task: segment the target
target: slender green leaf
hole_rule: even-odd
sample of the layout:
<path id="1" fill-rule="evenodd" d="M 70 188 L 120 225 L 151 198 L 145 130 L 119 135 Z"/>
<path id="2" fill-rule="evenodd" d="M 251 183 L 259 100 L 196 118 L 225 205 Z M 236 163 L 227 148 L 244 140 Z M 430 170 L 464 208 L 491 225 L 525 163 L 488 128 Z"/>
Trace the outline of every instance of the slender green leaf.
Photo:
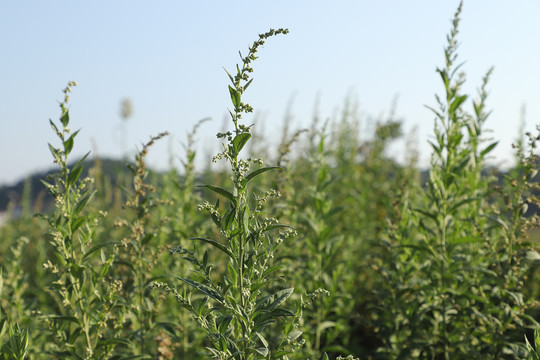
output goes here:
<path id="1" fill-rule="evenodd" d="M 277 224 L 275 225 L 271 225 L 265 228 L 264 230 L 265 232 L 268 231 L 278 229 L 287 228 L 294 229 L 294 227 L 287 225 L 281 224 Z"/>
<path id="2" fill-rule="evenodd" d="M 275 266 L 270 267 L 266 269 L 263 273 L 261 277 L 264 278 L 271 273 L 276 271 L 280 269 L 282 267 L 280 266 L 275 265 Z"/>
<path id="3" fill-rule="evenodd" d="M 60 135 L 61 134 L 57 127 L 52 120 L 49 119 L 49 122 L 51 126 L 57 135 Z"/>
<path id="4" fill-rule="evenodd" d="M 257 309 L 272 310 L 279 306 L 282 303 L 294 292 L 294 288 L 289 288 L 287 289 L 281 290 L 271 295 L 266 296 L 262 298 L 257 302 L 256 307 Z"/>
<path id="5" fill-rule="evenodd" d="M 254 79 L 250 79 L 244 86 L 244 91 L 250 86 L 253 80 Z"/>
<path id="6" fill-rule="evenodd" d="M 234 222 L 235 217 L 236 213 L 234 209 L 235 208 L 232 208 L 227 211 L 223 217 L 223 221 L 222 223 L 226 231 L 230 231 L 231 228 Z"/>
<path id="7" fill-rule="evenodd" d="M 73 165 L 73 169 L 74 168 L 81 166 L 81 165 L 87 158 L 91 152 L 90 151 L 88 152 L 80 159 Z"/>
<path id="8" fill-rule="evenodd" d="M 74 209 L 73 214 L 75 216 L 79 214 L 84 208 L 90 199 L 92 197 L 93 193 L 90 193 L 83 197 L 76 205 Z"/>
<path id="9" fill-rule="evenodd" d="M 122 345 L 131 346 L 132 344 L 129 340 L 120 338 L 110 338 L 103 340 L 99 340 L 96 346 L 98 348 L 107 346 L 112 345 Z"/>
<path id="10" fill-rule="evenodd" d="M 225 197 L 229 200 L 234 204 L 236 204 L 236 200 L 231 192 L 228 191 L 220 187 L 215 186 L 206 184 L 208 185 L 202 185 L 198 186 L 201 187 L 209 189 Z"/>
<path id="11" fill-rule="evenodd" d="M 228 86 L 232 102 L 235 108 L 237 108 L 239 107 L 241 103 L 241 99 L 240 95 L 237 90 L 229 85 L 230 86 Z"/>
<path id="12" fill-rule="evenodd" d="M 219 292 L 216 291 L 205 285 L 193 280 L 179 277 L 176 278 L 187 283 L 194 287 L 209 297 L 221 303 L 224 300 Z"/>
<path id="13" fill-rule="evenodd" d="M 268 348 L 254 348 L 255 351 L 262 356 L 266 357 L 267 356 L 269 352 Z"/>
<path id="14" fill-rule="evenodd" d="M 299 330 L 293 330 L 292 332 L 287 335 L 287 339 L 289 342 L 293 342 L 294 341 L 301 336 L 303 332 Z"/>
<path id="15" fill-rule="evenodd" d="M 248 141 L 251 137 L 251 134 L 247 133 L 243 133 L 236 135 L 232 142 L 233 147 L 235 155 L 238 155 Z"/>
<path id="16" fill-rule="evenodd" d="M 89 257 L 94 253 L 103 248 L 112 245 L 119 243 L 115 241 L 106 241 L 108 242 L 103 242 L 99 243 L 91 248 L 85 253 L 83 257 L 83 261 L 87 259 Z"/>
<path id="17" fill-rule="evenodd" d="M 60 151 L 54 147 L 49 143 L 48 146 L 51 153 L 57 162 L 60 162 L 61 158 Z"/>
<path id="18" fill-rule="evenodd" d="M 417 208 L 413 208 L 412 210 L 428 217 L 436 221 L 437 219 L 437 214 L 429 212 L 425 210 Z"/>
<path id="19" fill-rule="evenodd" d="M 66 155 L 70 154 L 74 144 L 74 139 L 79 132 L 79 130 L 75 132 L 64 142 L 64 150 L 66 154 Z"/>
<path id="20" fill-rule="evenodd" d="M 234 79 L 232 75 L 224 68 L 224 69 L 228 76 L 232 84 L 234 85 Z"/>
<path id="21" fill-rule="evenodd" d="M 454 113 L 459 106 L 467 99 L 467 95 L 463 95 L 456 98 L 455 99 L 451 104 L 449 109 L 449 113 Z"/>
<path id="22" fill-rule="evenodd" d="M 228 274 L 230 275 L 231 279 L 230 279 L 233 285 L 236 285 L 238 276 L 237 270 L 234 267 L 230 261 L 227 264 Z"/>
<path id="23" fill-rule="evenodd" d="M 76 324 L 80 324 L 79 320 L 74 316 L 53 315 L 51 315 L 47 317 L 52 320 L 61 321 L 68 321 Z"/>
<path id="24" fill-rule="evenodd" d="M 269 171 L 275 169 L 281 169 L 281 167 L 273 166 L 271 167 L 266 167 L 258 169 L 252 172 L 245 177 L 246 182 L 248 182 L 255 177 L 267 171 Z"/>
<path id="25" fill-rule="evenodd" d="M 461 237 L 453 238 L 449 240 L 449 243 L 452 245 L 464 244 L 469 243 L 478 243 L 483 241 L 484 240 L 480 237 L 468 236 L 463 236 Z"/>
<path id="26" fill-rule="evenodd" d="M 263 337 L 263 335 L 258 332 L 256 332 L 257 337 L 259 338 L 266 349 L 268 349 L 269 344 L 268 344 L 267 340 Z"/>
<path id="27" fill-rule="evenodd" d="M 67 126 L 69 123 L 69 113 L 68 111 L 64 111 L 60 119 L 61 122 L 64 127 L 68 127 Z"/>
<path id="28" fill-rule="evenodd" d="M 82 216 L 77 218 L 71 222 L 71 232 L 73 233 L 77 230 L 85 223 L 87 219 L 86 216 Z"/>
<path id="29" fill-rule="evenodd" d="M 492 143 L 483 150 L 481 151 L 480 156 L 483 157 L 487 154 L 491 152 L 498 144 L 499 142 L 497 141 Z"/>
<path id="30" fill-rule="evenodd" d="M 67 183 L 70 185 L 74 185 L 79 178 L 82 172 L 83 168 L 79 166 L 79 167 L 74 168 L 71 172 L 68 177 Z"/>

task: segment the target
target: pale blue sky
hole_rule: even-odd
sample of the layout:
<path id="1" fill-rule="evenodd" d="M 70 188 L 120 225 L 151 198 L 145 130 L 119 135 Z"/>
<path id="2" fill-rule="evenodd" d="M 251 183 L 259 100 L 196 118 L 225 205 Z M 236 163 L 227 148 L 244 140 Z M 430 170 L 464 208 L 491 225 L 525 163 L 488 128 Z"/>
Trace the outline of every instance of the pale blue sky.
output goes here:
<path id="1" fill-rule="evenodd" d="M 119 104 L 125 96 L 133 102 L 134 114 L 128 125 L 127 142 L 131 149 L 161 131 L 168 130 L 173 134 L 171 146 L 180 157 L 184 153 L 179 143 L 199 119 L 210 116 L 214 121 L 204 124 L 198 137 L 201 147 L 219 143 L 214 135 L 221 127 L 229 103 L 225 68 L 232 69 L 238 60 L 238 50 L 244 51 L 257 36 L 269 28 L 289 27 L 290 35 L 269 40 L 254 65 L 254 81 L 245 97 L 265 121 L 264 127 L 274 138 L 278 136 L 286 106 L 293 95 L 293 126 L 304 127 L 310 124 L 314 101 L 319 93 L 321 117 L 329 117 L 351 92 L 359 103 L 361 112 L 376 116 L 388 110 L 395 96 L 399 95 L 397 115 L 404 120 L 406 129 L 419 128 L 417 139 L 424 163 L 429 157 L 428 139 L 432 133 L 433 117 L 423 104 L 434 105 L 433 94 L 442 90 L 435 68 L 443 63 L 443 48 L 458 1 L 441 0 L 319 1 L 142 1 L 136 0 L 110 1 L 18 1 L 0 2 L 0 107 L 1 137 L 0 184 L 13 182 L 35 170 L 44 170 L 53 165 L 46 143 L 56 141 L 48 123 L 49 118 L 56 120 L 59 113 L 58 102 L 67 81 L 76 80 L 79 84 L 72 93 L 71 127 L 82 128 L 74 152 L 80 155 L 95 147 L 101 156 L 121 156 Z M 540 0 L 470 0 L 465 2 L 460 31 L 460 55 L 468 75 L 467 90 L 475 92 L 486 70 L 493 65 L 495 69 L 490 86 L 489 106 L 494 110 L 487 126 L 501 142 L 495 154 L 508 164 L 511 142 L 516 138 L 522 103 L 527 106 L 527 128 L 532 129 L 540 120 Z M 149 163 L 162 168 L 168 163 L 170 144 L 165 140 L 150 152 Z"/>

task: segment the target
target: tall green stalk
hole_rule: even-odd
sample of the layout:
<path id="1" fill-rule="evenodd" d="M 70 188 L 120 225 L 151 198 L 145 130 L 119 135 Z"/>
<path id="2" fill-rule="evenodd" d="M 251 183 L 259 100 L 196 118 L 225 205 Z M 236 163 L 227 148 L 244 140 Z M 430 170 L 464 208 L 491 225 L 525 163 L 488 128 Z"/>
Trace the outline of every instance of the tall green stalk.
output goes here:
<path id="1" fill-rule="evenodd" d="M 111 335 L 107 326 L 107 320 L 118 303 L 115 296 L 117 291 L 112 283 L 104 282 L 115 256 L 114 251 L 108 251 L 109 242 L 96 242 L 96 232 L 99 219 L 106 213 L 88 211 L 87 206 L 95 192 L 92 178 L 80 179 L 83 170 L 82 163 L 86 156 L 81 159 L 73 167 L 68 166 L 69 157 L 74 145 L 74 141 L 78 131 L 72 132 L 69 127 L 70 118 L 68 109 L 69 95 L 74 82 L 70 82 L 64 91 L 65 98 L 61 105 L 60 127 L 50 120 L 51 126 L 61 142 L 61 147 L 57 148 L 49 144 L 49 148 L 54 158 L 54 162 L 60 166 L 60 171 L 53 179 L 52 183 L 42 182 L 54 198 L 56 207 L 54 213 L 47 217 L 50 229 L 49 234 L 50 242 L 54 250 L 55 260 L 46 262 L 43 267 L 56 279 L 50 284 L 51 294 L 56 301 L 55 314 L 45 314 L 44 319 L 55 338 L 54 345 L 50 347 L 51 355 L 59 356 L 63 358 L 101 359 L 109 357 L 116 344 L 105 340 Z"/>
<path id="2" fill-rule="evenodd" d="M 295 234 L 294 230 L 288 226 L 279 224 L 277 219 L 266 217 L 264 205 L 269 199 L 280 195 L 273 189 L 260 194 L 253 193 L 248 185 L 252 179 L 277 167 L 260 167 L 251 171 L 252 164 L 262 165 L 262 160 L 241 157 L 241 151 L 251 138 L 250 127 L 241 123 L 243 116 L 254 111 L 250 105 L 242 101 L 242 96 L 252 81 L 250 74 L 253 70 L 250 64 L 257 58 L 256 53 L 269 37 L 279 34 L 286 34 L 288 30 L 278 29 L 259 35 L 259 40 L 255 41 L 244 58 L 241 54 L 242 66 L 237 65 L 237 71 L 234 76 L 228 73 L 231 83 L 228 88 L 233 107 L 229 112 L 234 127 L 232 132 L 219 133 L 217 137 L 225 140 L 223 151 L 214 157 L 214 161 L 224 160 L 229 164 L 232 189 L 211 185 L 202 185 L 227 202 L 222 207 L 219 198 L 213 206 L 208 201 L 200 205 L 200 210 L 206 210 L 217 227 L 221 240 L 198 237 L 192 240 L 200 241 L 220 251 L 227 260 L 226 270 L 217 277 L 212 273 L 215 267 L 210 261 L 210 253 L 207 249 L 201 258 L 194 252 L 180 246 L 171 252 L 180 254 L 194 265 L 196 278 L 178 277 L 197 291 L 193 294 L 185 290 L 179 291 L 162 284 L 155 285 L 172 291 L 181 305 L 191 311 L 206 334 L 211 345 L 207 348 L 213 358 L 246 360 L 259 359 L 287 359 L 286 355 L 294 350 L 294 344 L 302 333 L 294 328 L 299 312 L 292 312 L 280 306 L 293 293 L 293 288 L 281 289 L 274 284 L 273 274 L 280 269 L 273 263 L 274 254 L 282 242 Z M 282 323 L 282 327 L 274 330 L 274 326 Z"/>
<path id="3" fill-rule="evenodd" d="M 532 304 L 524 300 L 521 285 L 529 265 L 524 260 L 531 246 L 509 236 L 508 229 L 514 227 L 523 229 L 523 220 L 515 215 L 513 210 L 502 212 L 496 208 L 502 204 L 494 189 L 493 178 L 486 174 L 485 159 L 498 143 L 491 141 L 485 143 L 484 124 L 489 114 L 485 111 L 487 94 L 485 89 L 491 70 L 485 75 L 478 97 L 473 103 L 473 115 L 463 109 L 469 97 L 461 92 L 465 77 L 456 63 L 458 26 L 462 5 L 456 12 L 445 52 L 445 66 L 437 70 L 444 85 L 444 97 L 437 97 L 438 108 L 430 108 L 436 116 L 435 139 L 432 143 L 433 153 L 430 172 L 422 202 L 415 204 L 404 204 L 402 220 L 389 236 L 392 242 L 386 265 L 389 271 L 384 274 L 388 282 L 386 305 L 394 314 L 383 327 L 389 329 L 382 352 L 393 358 L 445 359 L 462 358 L 472 359 L 499 358 L 519 359 L 523 357 L 522 343 L 516 341 L 514 329 L 537 325 L 536 321 L 526 314 Z M 511 203 L 510 209 L 521 209 L 522 190 L 517 186 L 509 192 L 518 200 Z M 530 178 L 516 179 L 526 187 Z"/>

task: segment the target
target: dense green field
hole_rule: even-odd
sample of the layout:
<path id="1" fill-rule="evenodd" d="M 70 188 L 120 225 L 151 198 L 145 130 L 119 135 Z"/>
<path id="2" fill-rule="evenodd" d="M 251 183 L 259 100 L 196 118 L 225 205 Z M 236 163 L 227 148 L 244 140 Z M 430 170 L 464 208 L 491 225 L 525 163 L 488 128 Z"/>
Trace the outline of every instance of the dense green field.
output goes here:
<path id="1" fill-rule="evenodd" d="M 515 145 L 516 167 L 502 175 L 485 163 L 497 142 L 484 136 L 489 124 L 487 98 L 488 70 L 476 95 L 462 93 L 465 76 L 460 70 L 456 44 L 461 7 L 456 13 L 445 49 L 445 63 L 437 69 L 442 89 L 431 108 L 435 119 L 430 171 L 420 172 L 414 147 L 406 147 L 407 163 L 398 163 L 389 156 L 388 148 L 404 140 L 400 122 L 391 116 L 379 119 L 366 135 L 351 104 L 346 102 L 340 117 L 323 123 L 315 116 L 310 129 L 296 131 L 285 126 L 275 149 L 251 124 L 252 107 L 243 101 L 260 47 L 271 38 L 287 34 L 287 29 L 272 30 L 258 37 L 229 78 L 231 130 L 216 136 L 224 146 L 204 172 L 195 172 L 195 127 L 188 137 L 184 167 L 161 174 L 148 171 L 144 157 L 167 133 L 152 137 L 125 171 L 111 178 L 97 158 L 87 170 L 83 158 L 72 165 L 70 154 L 77 142 L 77 132 L 70 129 L 69 104 L 75 82 L 65 87 L 59 120 L 49 123 L 59 139 L 49 149 L 60 171 L 43 182 L 53 201 L 48 207 L 24 194 L 21 214 L 0 227 L 0 359 L 339 359 L 539 359 L 530 343 L 539 318 L 537 265 L 540 257 L 528 235 L 538 238 L 538 184 L 535 179 L 540 161 L 535 150 L 540 134 L 526 134 Z"/>

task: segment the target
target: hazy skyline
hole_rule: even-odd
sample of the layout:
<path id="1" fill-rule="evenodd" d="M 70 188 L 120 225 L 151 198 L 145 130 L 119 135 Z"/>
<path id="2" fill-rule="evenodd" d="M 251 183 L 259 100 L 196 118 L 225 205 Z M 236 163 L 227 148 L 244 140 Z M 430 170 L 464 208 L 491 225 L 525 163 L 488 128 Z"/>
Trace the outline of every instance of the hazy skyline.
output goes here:
<path id="1" fill-rule="evenodd" d="M 82 131 L 75 142 L 74 157 L 90 150 L 107 157 L 121 157 L 121 101 L 128 97 L 133 105 L 133 115 L 128 122 L 125 140 L 130 151 L 153 135 L 166 130 L 172 133 L 172 142 L 163 141 L 151 150 L 148 163 L 161 169 L 169 163 L 169 148 L 182 158 L 183 150 L 179 144 L 197 121 L 206 117 L 214 119 L 202 126 L 198 138 L 201 150 L 210 144 L 217 149 L 219 142 L 214 135 L 221 128 L 229 103 L 227 88 L 228 79 L 222 68 L 232 69 L 239 60 L 238 50 L 245 52 L 257 35 L 271 28 L 288 27 L 291 34 L 268 40 L 254 65 L 253 84 L 245 96 L 264 123 L 263 128 L 273 133 L 282 125 L 283 115 L 292 97 L 293 128 L 307 127 L 311 122 L 314 103 L 319 97 L 321 118 L 329 118 L 349 94 L 358 101 L 361 113 L 376 116 L 389 110 L 393 100 L 397 96 L 396 116 L 403 120 L 406 131 L 418 126 L 417 140 L 424 164 L 429 158 L 428 138 L 432 135 L 433 116 L 423 105 L 434 105 L 434 94 L 443 90 L 434 68 L 443 65 L 443 48 L 459 1 L 301 1 L 245 2 L 117 1 L 69 2 L 56 0 L 44 2 L 25 0 L 0 3 L 0 43 L 1 47 L 0 118 L 2 128 L 0 185 L 12 183 L 37 170 L 44 170 L 53 166 L 47 143 L 58 144 L 47 120 L 59 117 L 58 101 L 62 99 L 61 91 L 70 79 L 78 82 L 71 96 L 71 126 Z M 540 21 L 540 1 L 465 0 L 459 36 L 459 54 L 467 75 L 466 91 L 474 96 L 484 74 L 492 66 L 496 67 L 489 85 L 488 107 L 494 111 L 486 124 L 500 144 L 493 154 L 507 165 L 511 156 L 511 142 L 517 137 L 522 104 L 526 106 L 528 130 L 540 122 Z"/>

